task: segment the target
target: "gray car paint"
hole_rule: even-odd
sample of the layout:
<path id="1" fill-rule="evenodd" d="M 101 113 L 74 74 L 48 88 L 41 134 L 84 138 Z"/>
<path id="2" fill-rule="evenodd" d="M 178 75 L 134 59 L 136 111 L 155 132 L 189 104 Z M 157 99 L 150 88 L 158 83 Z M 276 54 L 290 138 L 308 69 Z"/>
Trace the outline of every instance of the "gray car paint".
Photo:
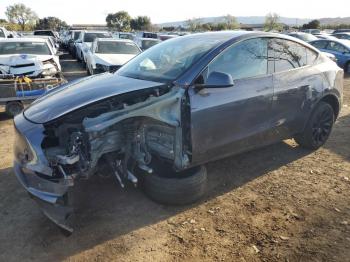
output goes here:
<path id="1" fill-rule="evenodd" d="M 177 144 L 177 154 L 174 163 L 179 171 L 194 166 L 237 153 L 272 143 L 302 131 L 315 105 L 325 96 L 333 96 L 341 107 L 342 95 L 342 83 L 343 71 L 332 61 L 321 55 L 315 65 L 279 73 L 272 73 L 264 76 L 234 81 L 234 86 L 225 88 L 205 88 L 201 90 L 196 89 L 194 82 L 209 62 L 225 49 L 236 42 L 255 37 L 276 37 L 296 41 L 291 38 L 273 34 L 259 33 L 232 33 L 232 37 L 226 32 L 228 39 L 211 51 L 174 82 L 168 95 L 148 99 L 144 102 L 127 107 L 122 111 L 111 112 L 91 119 L 85 119 L 84 123 L 86 130 L 97 131 L 104 125 L 111 126 L 129 116 L 148 116 L 163 121 L 175 127 L 177 143 L 184 141 L 180 131 L 186 124 L 182 122 L 185 118 L 189 127 L 185 132 L 190 132 L 191 156 L 187 160 L 182 151 L 183 144 Z M 69 208 L 58 203 L 71 185 L 53 183 L 42 176 L 50 176 L 52 172 L 41 146 L 45 131 L 44 125 L 61 118 L 68 117 L 74 111 L 108 98 L 165 85 L 161 83 L 128 78 L 116 75 L 106 74 L 84 79 L 57 89 L 36 102 L 21 115 L 15 117 L 15 127 L 20 137 L 15 146 L 15 173 L 22 184 L 31 195 L 36 198 L 47 216 L 62 227 L 71 231 L 63 218 L 70 212 Z M 181 105 L 189 99 L 189 118 L 180 117 Z M 22 149 L 35 152 L 34 158 L 28 163 L 22 163 L 26 153 Z M 166 110 L 164 105 L 169 105 L 170 110 Z M 306 44 L 301 43 L 311 49 L 316 50 Z M 42 174 L 39 178 L 34 172 Z M 99 142 L 93 141 L 98 148 Z"/>

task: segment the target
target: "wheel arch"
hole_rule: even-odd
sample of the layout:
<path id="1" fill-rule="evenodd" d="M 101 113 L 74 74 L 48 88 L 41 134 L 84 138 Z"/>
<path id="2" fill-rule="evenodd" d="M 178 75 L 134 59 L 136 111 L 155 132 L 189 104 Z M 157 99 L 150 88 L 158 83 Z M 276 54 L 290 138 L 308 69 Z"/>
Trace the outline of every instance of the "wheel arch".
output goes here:
<path id="1" fill-rule="evenodd" d="M 336 120 L 339 115 L 340 109 L 340 102 L 337 96 L 333 94 L 330 94 L 328 93 L 320 99 L 318 103 L 321 102 L 325 102 L 331 105 L 333 109 L 335 117 Z"/>

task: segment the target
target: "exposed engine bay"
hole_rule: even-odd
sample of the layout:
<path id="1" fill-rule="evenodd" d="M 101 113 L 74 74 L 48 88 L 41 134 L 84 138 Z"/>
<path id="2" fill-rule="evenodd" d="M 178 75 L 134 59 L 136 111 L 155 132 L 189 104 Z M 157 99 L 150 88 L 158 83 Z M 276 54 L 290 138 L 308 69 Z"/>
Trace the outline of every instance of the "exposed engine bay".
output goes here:
<path id="1" fill-rule="evenodd" d="M 45 129 L 45 137 L 41 146 L 52 170 L 52 178 L 64 178 L 71 181 L 75 178 L 87 178 L 97 172 L 107 163 L 112 169 L 122 187 L 127 180 L 137 184 L 137 178 L 133 172 L 136 167 L 148 173 L 152 173 L 153 169 L 150 165 L 154 158 L 167 164 L 175 170 L 183 170 L 189 165 L 191 155 L 189 127 L 185 124 L 184 118 L 189 116 L 189 103 L 184 89 L 176 87 L 164 86 L 155 88 L 136 91 L 99 101 L 82 108 L 44 125 Z"/>

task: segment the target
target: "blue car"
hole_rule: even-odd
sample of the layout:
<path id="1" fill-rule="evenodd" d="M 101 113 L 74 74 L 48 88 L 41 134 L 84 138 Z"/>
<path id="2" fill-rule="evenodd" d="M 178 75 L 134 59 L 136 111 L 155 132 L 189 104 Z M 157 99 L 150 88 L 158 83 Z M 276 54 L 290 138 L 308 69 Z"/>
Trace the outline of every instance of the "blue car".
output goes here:
<path id="1" fill-rule="evenodd" d="M 350 41 L 348 40 L 341 40 L 343 39 L 335 40 L 323 40 L 319 39 L 321 40 L 316 40 L 309 43 L 310 44 L 322 51 L 325 52 L 333 54 L 337 59 L 337 64 L 344 69 L 345 72 L 350 73 Z"/>

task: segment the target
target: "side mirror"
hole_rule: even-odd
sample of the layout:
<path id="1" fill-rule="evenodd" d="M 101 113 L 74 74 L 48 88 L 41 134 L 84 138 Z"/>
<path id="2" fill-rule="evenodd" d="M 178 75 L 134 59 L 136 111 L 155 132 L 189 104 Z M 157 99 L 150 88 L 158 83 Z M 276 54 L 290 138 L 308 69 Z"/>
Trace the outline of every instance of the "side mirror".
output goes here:
<path id="1" fill-rule="evenodd" d="M 13 34 L 9 34 L 8 37 L 9 38 L 14 38 Z"/>
<path id="2" fill-rule="evenodd" d="M 64 54 L 62 51 L 57 51 L 56 54 L 56 56 L 60 56 Z"/>
<path id="3" fill-rule="evenodd" d="M 234 84 L 232 76 L 229 74 L 221 72 L 214 71 L 209 74 L 209 75 L 206 82 L 202 87 L 211 88 L 219 88 L 232 87 Z"/>
<path id="4" fill-rule="evenodd" d="M 82 40 L 79 39 L 79 40 L 74 41 L 77 43 L 82 43 Z"/>

